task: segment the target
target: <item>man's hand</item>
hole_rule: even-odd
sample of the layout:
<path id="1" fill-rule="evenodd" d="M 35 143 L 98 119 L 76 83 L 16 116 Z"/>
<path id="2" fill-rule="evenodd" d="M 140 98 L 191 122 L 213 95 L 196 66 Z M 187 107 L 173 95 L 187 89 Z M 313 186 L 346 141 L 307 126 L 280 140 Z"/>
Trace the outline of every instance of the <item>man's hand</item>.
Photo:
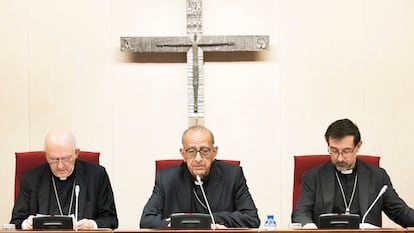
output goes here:
<path id="1" fill-rule="evenodd" d="M 77 229 L 97 229 L 97 225 L 95 221 L 93 220 L 87 219 L 83 219 L 77 222 Z"/>
<path id="2" fill-rule="evenodd" d="M 29 217 L 22 222 L 21 228 L 24 230 L 29 230 L 33 229 L 32 223 L 33 225 L 33 219 L 34 215 L 29 215 Z"/>
<path id="3" fill-rule="evenodd" d="M 167 227 L 171 227 L 171 218 L 166 218 L 165 221 L 167 223 Z"/>
<path id="4" fill-rule="evenodd" d="M 211 229 L 214 229 L 212 230 L 217 229 L 227 229 L 227 227 L 223 225 L 219 224 L 211 224 Z"/>
<path id="5" fill-rule="evenodd" d="M 315 223 L 307 223 L 301 228 L 306 229 L 318 229 L 318 228 Z"/>

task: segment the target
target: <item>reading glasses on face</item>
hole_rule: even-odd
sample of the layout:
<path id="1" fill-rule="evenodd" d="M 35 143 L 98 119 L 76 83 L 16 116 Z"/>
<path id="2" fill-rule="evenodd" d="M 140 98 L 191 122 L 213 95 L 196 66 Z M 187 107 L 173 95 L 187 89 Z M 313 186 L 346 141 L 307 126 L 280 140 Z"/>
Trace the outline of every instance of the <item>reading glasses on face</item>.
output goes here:
<path id="1" fill-rule="evenodd" d="M 202 158 L 207 158 L 210 154 L 212 150 L 212 148 L 208 147 L 200 147 L 200 148 L 198 151 L 197 149 L 193 147 L 190 147 L 185 149 L 186 154 L 188 157 L 195 158 L 197 155 L 198 152 Z"/>
<path id="2" fill-rule="evenodd" d="M 341 151 L 337 150 L 339 149 L 328 147 L 328 152 L 329 154 L 334 156 L 337 157 L 341 154 L 343 157 L 344 155 L 344 157 L 349 155 L 353 153 L 355 148 L 356 147 L 351 148 L 347 148 Z"/>
<path id="3" fill-rule="evenodd" d="M 49 158 L 49 162 L 51 163 L 58 164 L 60 162 L 64 163 L 68 163 L 70 160 L 71 162 L 72 156 L 65 156 L 67 157 L 57 158 Z"/>

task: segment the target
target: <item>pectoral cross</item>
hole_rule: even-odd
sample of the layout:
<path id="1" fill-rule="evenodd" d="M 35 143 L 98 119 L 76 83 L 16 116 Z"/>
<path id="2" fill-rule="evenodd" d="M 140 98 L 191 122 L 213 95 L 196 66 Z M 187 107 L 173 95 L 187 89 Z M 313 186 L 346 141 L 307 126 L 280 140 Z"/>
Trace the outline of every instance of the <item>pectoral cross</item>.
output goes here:
<path id="1" fill-rule="evenodd" d="M 203 69 L 204 57 L 203 52 L 207 52 L 211 51 L 218 52 L 224 52 L 259 51 L 268 50 L 269 46 L 269 36 L 263 35 L 239 35 L 217 36 L 206 36 L 202 35 L 202 0 L 187 0 L 186 5 L 187 9 L 186 13 L 187 17 L 187 36 L 179 37 L 121 37 L 121 51 L 135 52 L 140 53 L 156 52 L 187 53 L 188 106 L 187 104 L 188 111 L 189 125 L 195 125 L 204 124 L 204 84 Z"/>

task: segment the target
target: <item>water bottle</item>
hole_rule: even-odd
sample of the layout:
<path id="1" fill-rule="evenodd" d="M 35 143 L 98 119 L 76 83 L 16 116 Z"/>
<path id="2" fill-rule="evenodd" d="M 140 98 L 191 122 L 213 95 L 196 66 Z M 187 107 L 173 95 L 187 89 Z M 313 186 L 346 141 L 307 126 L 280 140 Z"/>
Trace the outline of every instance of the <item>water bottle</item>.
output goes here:
<path id="1" fill-rule="evenodd" d="M 267 230 L 275 230 L 277 227 L 276 220 L 275 222 L 274 215 L 272 214 L 268 214 L 267 217 L 266 221 L 264 223 L 264 229 Z"/>

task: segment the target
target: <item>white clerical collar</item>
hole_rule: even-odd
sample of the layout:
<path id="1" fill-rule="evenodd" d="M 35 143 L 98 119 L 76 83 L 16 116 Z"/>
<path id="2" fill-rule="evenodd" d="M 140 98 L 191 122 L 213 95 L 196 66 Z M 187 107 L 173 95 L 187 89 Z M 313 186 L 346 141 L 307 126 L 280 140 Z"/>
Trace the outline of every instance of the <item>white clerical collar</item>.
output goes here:
<path id="1" fill-rule="evenodd" d="M 346 170 L 341 170 L 342 175 L 343 174 L 347 174 L 345 175 L 349 174 L 352 174 L 353 170 L 354 169 L 350 169 Z"/>
<path id="2" fill-rule="evenodd" d="M 74 171 L 75 165 L 74 165 L 72 169 L 72 170 L 68 176 L 64 177 L 57 177 L 62 181 L 67 180 L 68 177 L 72 175 L 73 171 Z"/>

